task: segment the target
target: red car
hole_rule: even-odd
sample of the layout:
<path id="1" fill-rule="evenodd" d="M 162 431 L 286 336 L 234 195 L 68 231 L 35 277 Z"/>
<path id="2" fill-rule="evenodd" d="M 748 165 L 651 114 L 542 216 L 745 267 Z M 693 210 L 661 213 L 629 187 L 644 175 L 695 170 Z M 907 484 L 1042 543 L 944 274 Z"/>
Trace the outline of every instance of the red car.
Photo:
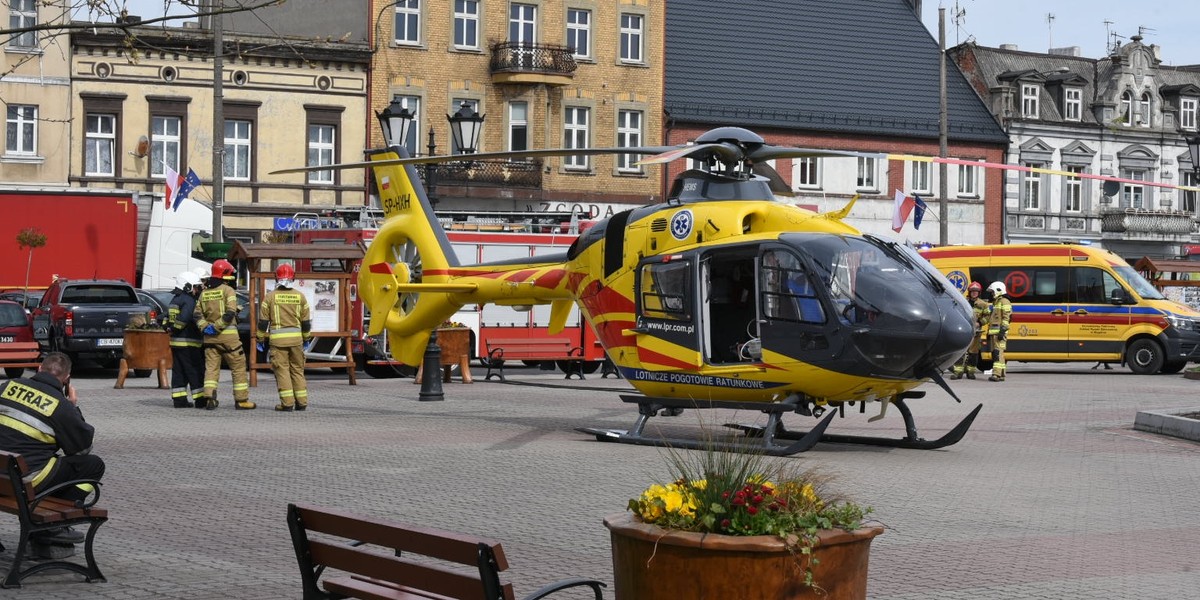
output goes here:
<path id="1" fill-rule="evenodd" d="M 20 303 L 9 300 L 0 300 L 0 345 L 18 342 L 34 342 L 32 322 L 30 316 Z M 25 369 L 21 367 L 5 367 L 4 370 L 7 377 L 14 378 L 22 376 Z"/>

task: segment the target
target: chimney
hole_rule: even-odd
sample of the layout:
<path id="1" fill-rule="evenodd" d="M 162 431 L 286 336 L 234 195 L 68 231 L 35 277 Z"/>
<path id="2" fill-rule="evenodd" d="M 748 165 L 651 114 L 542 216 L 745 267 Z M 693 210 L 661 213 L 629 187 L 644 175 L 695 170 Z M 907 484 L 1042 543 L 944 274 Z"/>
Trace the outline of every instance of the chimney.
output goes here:
<path id="1" fill-rule="evenodd" d="M 132 15 L 124 15 L 116 17 L 116 21 L 118 24 L 135 25 L 141 22 L 142 18 L 140 16 Z"/>
<path id="2" fill-rule="evenodd" d="M 1019 49 L 1017 44 L 1001 44 L 998 49 L 1005 50 L 1016 51 Z"/>
<path id="3" fill-rule="evenodd" d="M 1049 48 L 1048 54 L 1061 56 L 1080 57 L 1081 55 L 1081 48 L 1078 46 L 1067 46 L 1069 47 Z"/>

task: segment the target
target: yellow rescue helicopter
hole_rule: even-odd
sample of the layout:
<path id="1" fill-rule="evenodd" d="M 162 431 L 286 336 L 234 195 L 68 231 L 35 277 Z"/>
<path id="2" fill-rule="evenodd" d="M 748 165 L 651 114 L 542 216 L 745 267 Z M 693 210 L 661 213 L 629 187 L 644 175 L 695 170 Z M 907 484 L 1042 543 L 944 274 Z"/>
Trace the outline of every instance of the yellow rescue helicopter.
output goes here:
<path id="1" fill-rule="evenodd" d="M 973 334 L 971 313 L 961 293 L 911 247 L 860 232 L 842 221 L 854 202 L 836 212 L 820 214 L 773 200 L 772 182 L 779 179 L 765 161 L 804 156 L 855 156 L 859 153 L 770 146 L 759 135 L 739 127 L 710 130 L 688 146 L 542 150 L 472 154 L 471 159 L 594 154 L 651 155 L 640 164 L 660 164 L 688 157 L 699 165 L 677 177 L 665 202 L 619 212 L 582 233 L 565 254 L 472 265 L 460 265 L 418 182 L 414 164 L 463 161 L 464 155 L 409 158 L 401 147 L 371 152 L 367 162 L 280 171 L 370 167 L 385 219 L 365 255 L 357 290 L 371 310 L 370 335 L 386 331 L 395 359 L 418 365 L 432 330 L 467 304 L 551 305 L 551 333 L 564 328 L 573 304 L 594 329 L 610 360 L 642 395 L 622 395 L 622 400 L 639 405 L 639 417 L 630 430 L 580 429 L 602 440 L 689 448 L 712 447 L 715 442 L 647 436 L 643 431 L 651 416 L 679 414 L 685 408 L 728 408 L 766 412 L 765 427 L 733 425 L 760 441 L 765 453 L 783 455 L 807 450 L 821 440 L 930 450 L 959 442 L 981 409 L 981 404 L 938 440 L 921 439 L 906 401 L 924 396 L 916 387 L 933 380 L 958 400 L 939 374 L 965 352 Z M 850 406 L 864 413 L 868 404 L 879 403 L 877 421 L 894 405 L 904 421 L 904 437 L 885 438 L 827 434 L 830 421 Z M 807 432 L 786 430 L 781 417 L 790 412 L 818 419 Z"/>

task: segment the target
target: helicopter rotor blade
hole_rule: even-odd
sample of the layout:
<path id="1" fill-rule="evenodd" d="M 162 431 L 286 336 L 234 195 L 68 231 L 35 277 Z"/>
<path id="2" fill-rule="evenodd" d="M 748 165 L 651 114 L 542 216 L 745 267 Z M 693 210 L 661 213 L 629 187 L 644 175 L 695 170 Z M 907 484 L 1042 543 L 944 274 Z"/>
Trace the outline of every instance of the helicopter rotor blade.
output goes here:
<path id="1" fill-rule="evenodd" d="M 770 160 L 792 158 L 852 157 L 873 158 L 884 160 L 888 158 L 888 154 L 870 152 L 792 147 L 764 146 L 750 152 L 747 158 L 756 164 Z"/>
<path id="2" fill-rule="evenodd" d="M 745 151 L 733 144 L 724 142 L 715 143 L 705 143 L 673 148 L 665 152 L 645 158 L 637 163 L 638 165 L 661 164 L 668 163 L 686 157 L 694 157 L 701 154 L 716 154 L 721 161 L 726 163 L 738 161 L 745 157 Z"/>
<path id="3" fill-rule="evenodd" d="M 783 179 L 775 169 L 766 163 L 753 163 L 752 170 L 754 174 L 765 177 L 772 192 L 778 196 L 795 197 L 796 193 Z"/>
<path id="4" fill-rule="evenodd" d="M 569 149 L 565 148 L 477 153 L 413 157 L 313 166 L 300 167 L 271 171 L 270 175 L 318 171 L 414 164 L 433 164 L 453 162 L 467 162 L 477 160 L 510 159 L 563 156 L 616 154 L 637 155 L 641 154 L 656 155 L 678 149 L 678 146 L 641 146 L 637 147 L 617 147 Z"/>

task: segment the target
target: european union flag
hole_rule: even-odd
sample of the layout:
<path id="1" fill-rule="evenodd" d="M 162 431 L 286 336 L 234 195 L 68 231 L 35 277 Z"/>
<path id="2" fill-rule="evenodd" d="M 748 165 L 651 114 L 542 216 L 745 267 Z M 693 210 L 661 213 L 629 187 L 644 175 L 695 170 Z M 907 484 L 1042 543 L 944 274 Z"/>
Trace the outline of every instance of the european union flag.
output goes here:
<path id="1" fill-rule="evenodd" d="M 914 229 L 919 229 L 924 215 L 929 206 L 916 194 L 912 194 L 915 201 L 915 212 L 913 221 Z"/>
<path id="2" fill-rule="evenodd" d="M 178 190 L 172 210 L 177 211 L 183 200 L 188 197 L 191 191 L 202 185 L 200 178 L 195 174 L 193 170 L 189 168 L 189 170 Z"/>

